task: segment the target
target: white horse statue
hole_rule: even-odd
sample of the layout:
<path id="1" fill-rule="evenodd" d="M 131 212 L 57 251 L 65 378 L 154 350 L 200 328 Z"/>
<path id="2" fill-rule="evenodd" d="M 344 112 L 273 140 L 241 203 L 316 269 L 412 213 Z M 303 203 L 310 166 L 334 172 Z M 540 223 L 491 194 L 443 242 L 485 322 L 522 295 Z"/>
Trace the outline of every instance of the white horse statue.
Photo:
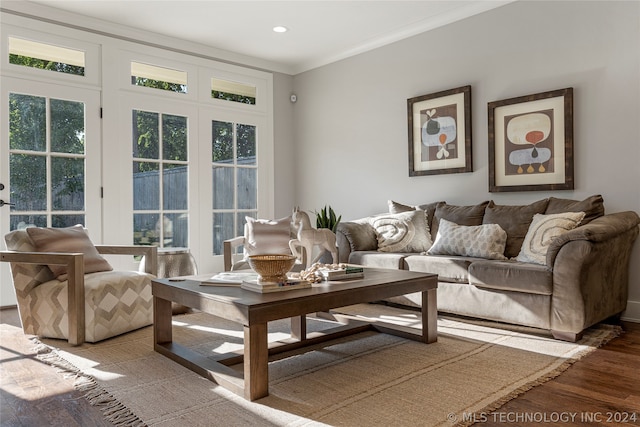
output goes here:
<path id="1" fill-rule="evenodd" d="M 303 262 L 302 260 L 306 259 L 308 265 L 302 265 L 306 268 L 319 260 L 325 249 L 331 253 L 334 263 L 338 263 L 338 255 L 336 245 L 336 235 L 329 229 L 324 228 L 318 229 L 312 228 L 308 214 L 296 207 L 292 213 L 292 221 L 294 226 L 297 230 L 297 240 L 291 240 L 289 244 L 293 255 Z M 319 246 L 321 251 L 312 262 L 309 262 L 314 246 Z M 306 257 L 299 251 L 299 247 L 304 248 Z"/>

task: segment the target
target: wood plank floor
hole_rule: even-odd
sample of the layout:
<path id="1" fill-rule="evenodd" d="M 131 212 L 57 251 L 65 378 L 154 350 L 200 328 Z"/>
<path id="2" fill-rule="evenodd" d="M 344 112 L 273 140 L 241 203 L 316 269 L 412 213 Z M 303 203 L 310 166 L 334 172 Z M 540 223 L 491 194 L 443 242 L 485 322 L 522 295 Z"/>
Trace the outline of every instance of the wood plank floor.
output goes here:
<path id="1" fill-rule="evenodd" d="M 476 426 L 495 426 L 499 425 L 522 426 L 546 425 L 579 426 L 640 426 L 640 324 L 623 322 L 625 333 L 576 363 L 560 376 L 541 385 L 512 400 L 492 414 L 478 417 Z M 53 368 L 39 361 L 34 357 L 33 344 L 23 335 L 15 308 L 0 310 L 0 426 L 39 426 L 110 426 L 98 409 L 89 405 L 82 395 L 73 389 L 73 379 L 66 379 Z"/>

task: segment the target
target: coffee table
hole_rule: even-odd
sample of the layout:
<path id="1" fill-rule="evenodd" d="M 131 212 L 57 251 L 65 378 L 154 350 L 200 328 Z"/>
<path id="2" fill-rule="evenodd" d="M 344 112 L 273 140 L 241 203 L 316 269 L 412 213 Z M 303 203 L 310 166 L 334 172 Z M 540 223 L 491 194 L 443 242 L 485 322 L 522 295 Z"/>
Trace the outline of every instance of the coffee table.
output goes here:
<path id="1" fill-rule="evenodd" d="M 242 289 L 238 286 L 222 286 L 200 285 L 213 274 L 177 279 L 156 279 L 152 281 L 152 289 L 154 309 L 154 350 L 249 400 L 255 400 L 268 395 L 268 356 L 372 329 L 426 343 L 437 341 L 437 314 L 436 301 L 437 275 L 399 270 L 375 269 L 367 268 L 363 279 L 319 283 L 310 288 L 263 294 Z M 182 345 L 172 342 L 172 302 L 196 309 L 244 325 L 244 348 L 242 352 L 226 354 L 218 357 L 205 357 Z M 350 305 L 376 301 L 413 292 L 422 292 L 422 330 L 378 322 L 370 323 L 331 313 L 331 317 L 342 322 L 336 328 L 307 334 L 306 315 L 312 313 L 325 313 L 330 314 L 330 310 Z M 267 339 L 267 322 L 291 317 L 291 339 L 269 343 Z M 243 362 L 243 373 L 229 367 Z"/>

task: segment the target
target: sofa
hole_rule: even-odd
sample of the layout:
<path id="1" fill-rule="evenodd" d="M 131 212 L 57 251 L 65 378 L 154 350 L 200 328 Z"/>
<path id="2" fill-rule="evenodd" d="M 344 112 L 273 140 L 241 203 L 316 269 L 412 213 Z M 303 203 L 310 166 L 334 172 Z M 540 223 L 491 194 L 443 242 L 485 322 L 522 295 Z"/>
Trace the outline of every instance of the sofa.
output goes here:
<path id="1" fill-rule="evenodd" d="M 401 269 L 438 274 L 437 307 L 440 312 L 549 330 L 555 339 L 577 341 L 586 328 L 611 317 L 620 315 L 627 306 L 630 255 L 639 231 L 640 217 L 632 211 L 605 214 L 603 196 L 595 195 L 580 201 L 551 197 L 526 205 L 498 205 L 493 200 L 467 206 L 452 205 L 442 201 L 415 206 L 389 201 L 389 212 L 339 223 L 336 234 L 340 261 L 370 267 Z M 420 294 L 409 294 L 387 300 L 392 303 L 415 307 L 420 305 Z"/>

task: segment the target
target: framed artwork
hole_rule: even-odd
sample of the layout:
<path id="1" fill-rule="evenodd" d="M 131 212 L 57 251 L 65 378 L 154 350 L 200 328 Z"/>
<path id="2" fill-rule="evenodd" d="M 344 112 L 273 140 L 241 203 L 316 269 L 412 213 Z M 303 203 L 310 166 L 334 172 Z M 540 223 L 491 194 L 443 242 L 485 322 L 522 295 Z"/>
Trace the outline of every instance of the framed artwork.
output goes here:
<path id="1" fill-rule="evenodd" d="M 569 190 L 574 188 L 573 149 L 573 87 L 488 103 L 489 192 L 555 190 Z"/>
<path id="2" fill-rule="evenodd" d="M 471 129 L 471 85 L 407 99 L 408 115 L 408 142 L 409 176 L 415 176 L 452 173 L 472 172 Z"/>

